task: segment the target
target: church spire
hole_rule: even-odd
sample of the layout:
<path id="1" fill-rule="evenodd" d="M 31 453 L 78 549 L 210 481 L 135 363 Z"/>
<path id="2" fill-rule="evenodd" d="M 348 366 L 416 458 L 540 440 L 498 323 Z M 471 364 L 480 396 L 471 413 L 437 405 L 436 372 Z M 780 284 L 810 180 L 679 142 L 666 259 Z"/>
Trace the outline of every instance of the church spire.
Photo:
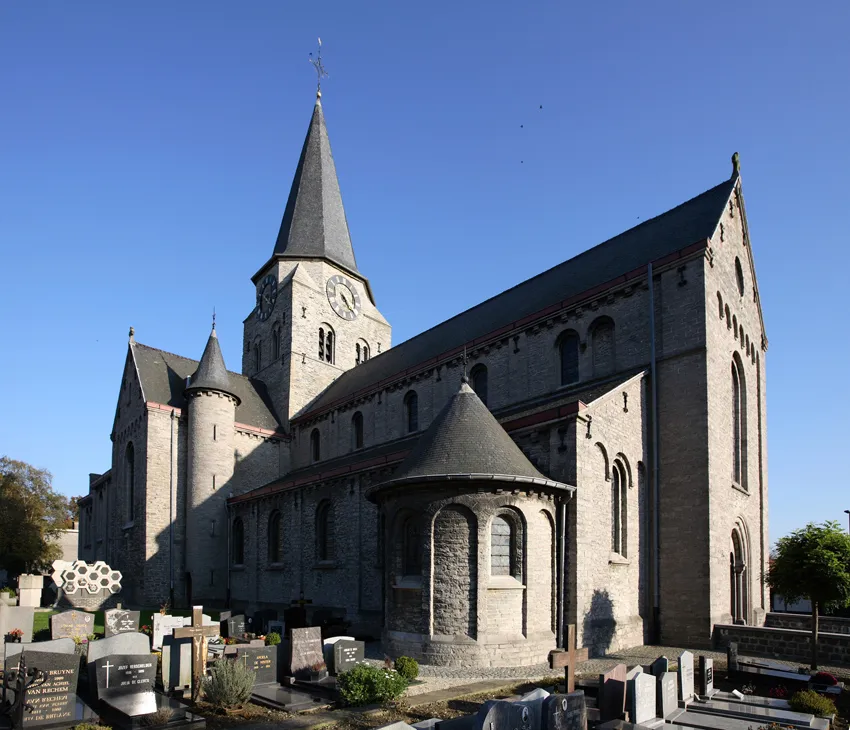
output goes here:
<path id="1" fill-rule="evenodd" d="M 229 375 L 225 365 L 215 329 L 215 321 L 213 320 L 212 330 L 197 369 L 191 378 L 186 391 L 212 390 L 225 393 L 238 399 L 232 391 Z"/>
<path id="2" fill-rule="evenodd" d="M 312 258 L 325 259 L 353 273 L 358 273 L 321 103 L 321 95 L 319 91 L 286 206 L 273 256 L 284 258 Z"/>

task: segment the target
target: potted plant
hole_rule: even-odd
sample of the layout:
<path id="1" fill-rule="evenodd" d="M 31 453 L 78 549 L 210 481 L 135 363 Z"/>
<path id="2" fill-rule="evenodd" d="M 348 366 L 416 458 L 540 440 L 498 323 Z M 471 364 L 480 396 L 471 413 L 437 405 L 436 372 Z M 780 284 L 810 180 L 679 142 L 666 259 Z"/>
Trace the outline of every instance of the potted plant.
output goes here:
<path id="1" fill-rule="evenodd" d="M 23 630 L 16 628 L 8 632 L 5 636 L 5 643 L 22 643 Z"/>
<path id="2" fill-rule="evenodd" d="M 8 606 L 16 606 L 18 602 L 16 592 L 11 586 L 7 586 L 0 589 L 0 602 L 1 602 Z"/>
<path id="3" fill-rule="evenodd" d="M 324 661 L 320 661 L 313 664 L 309 667 L 309 680 L 312 682 L 318 682 L 328 677 L 327 667 Z"/>

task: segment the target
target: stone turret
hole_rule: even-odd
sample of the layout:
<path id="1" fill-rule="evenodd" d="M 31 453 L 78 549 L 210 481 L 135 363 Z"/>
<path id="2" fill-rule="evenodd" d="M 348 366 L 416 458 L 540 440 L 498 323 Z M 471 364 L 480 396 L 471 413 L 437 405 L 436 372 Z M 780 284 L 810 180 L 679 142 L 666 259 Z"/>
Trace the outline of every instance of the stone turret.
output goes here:
<path id="1" fill-rule="evenodd" d="M 191 604 L 206 599 L 221 599 L 225 596 L 227 571 L 227 521 L 226 502 L 234 469 L 234 434 L 235 412 L 239 399 L 233 392 L 214 326 L 196 372 L 189 380 L 185 392 L 188 410 L 186 559 L 187 590 Z"/>

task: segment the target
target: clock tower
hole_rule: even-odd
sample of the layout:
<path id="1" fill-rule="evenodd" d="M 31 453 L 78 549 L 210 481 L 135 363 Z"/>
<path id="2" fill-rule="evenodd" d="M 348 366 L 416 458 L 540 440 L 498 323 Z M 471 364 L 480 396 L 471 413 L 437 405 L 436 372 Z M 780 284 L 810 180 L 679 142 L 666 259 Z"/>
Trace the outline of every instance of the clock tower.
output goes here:
<path id="1" fill-rule="evenodd" d="M 256 291 L 256 306 L 244 322 L 242 373 L 264 383 L 281 421 L 285 424 L 306 407 L 344 371 L 357 366 L 391 346 L 391 327 L 377 309 L 369 281 L 357 268 L 324 117 L 319 91 L 272 255 L 252 278 Z"/>

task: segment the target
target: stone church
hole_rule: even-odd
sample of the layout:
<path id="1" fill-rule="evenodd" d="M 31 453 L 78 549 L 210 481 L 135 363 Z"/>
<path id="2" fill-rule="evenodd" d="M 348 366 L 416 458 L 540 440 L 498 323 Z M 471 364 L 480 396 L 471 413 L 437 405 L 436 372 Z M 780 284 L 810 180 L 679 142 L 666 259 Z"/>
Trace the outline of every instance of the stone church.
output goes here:
<path id="1" fill-rule="evenodd" d="M 766 608 L 767 513 L 765 357 L 767 345 L 736 154 L 731 177 L 669 210 L 396 346 L 366 274 L 357 266 L 320 99 L 316 101 L 275 244 L 252 278 L 256 298 L 244 322 L 241 372 L 227 371 L 214 327 L 199 361 L 139 343 L 131 332 L 112 431 L 112 468 L 90 476 L 89 493 L 81 504 L 80 557 L 105 560 L 125 575 L 125 602 L 151 607 L 164 602 L 281 610 L 300 600 L 312 617 L 341 617 L 356 635 L 381 637 L 389 653 L 406 653 L 437 664 L 521 665 L 540 662 L 562 639 L 564 624 L 576 624 L 578 643 L 596 655 L 653 640 L 673 645 L 706 646 L 715 623 L 761 623 Z"/>

